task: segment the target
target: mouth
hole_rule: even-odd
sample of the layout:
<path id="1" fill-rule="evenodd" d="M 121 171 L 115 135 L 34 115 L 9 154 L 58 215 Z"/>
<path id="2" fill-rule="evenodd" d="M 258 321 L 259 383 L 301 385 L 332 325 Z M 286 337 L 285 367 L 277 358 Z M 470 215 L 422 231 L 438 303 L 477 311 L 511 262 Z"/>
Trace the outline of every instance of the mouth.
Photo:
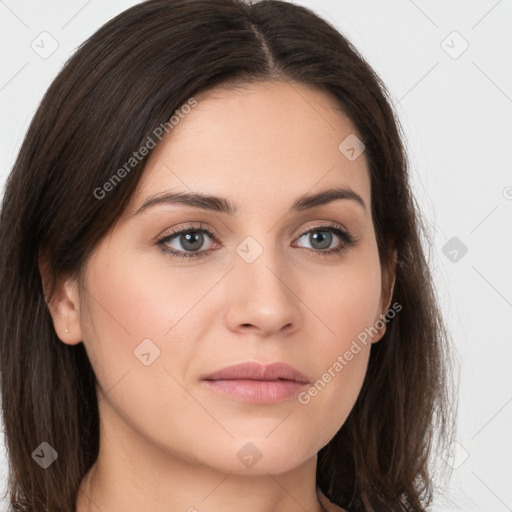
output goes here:
<path id="1" fill-rule="evenodd" d="M 306 376 L 288 364 L 282 363 L 275 363 L 267 365 L 251 362 L 247 362 L 226 367 L 202 377 L 203 384 L 213 391 L 236 400 L 252 403 L 265 404 L 277 403 L 291 398 L 297 395 L 309 382 Z"/>

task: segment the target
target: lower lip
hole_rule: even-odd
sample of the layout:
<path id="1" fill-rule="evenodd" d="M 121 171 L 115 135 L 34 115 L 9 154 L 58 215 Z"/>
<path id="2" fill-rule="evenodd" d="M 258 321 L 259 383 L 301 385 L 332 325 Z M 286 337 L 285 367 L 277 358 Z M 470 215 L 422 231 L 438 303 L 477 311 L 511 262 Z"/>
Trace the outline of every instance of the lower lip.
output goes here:
<path id="1" fill-rule="evenodd" d="M 207 386 L 215 391 L 230 397 L 250 403 L 267 404 L 277 403 L 290 398 L 298 394 L 307 384 L 289 380 L 268 381 L 250 380 L 204 380 Z"/>

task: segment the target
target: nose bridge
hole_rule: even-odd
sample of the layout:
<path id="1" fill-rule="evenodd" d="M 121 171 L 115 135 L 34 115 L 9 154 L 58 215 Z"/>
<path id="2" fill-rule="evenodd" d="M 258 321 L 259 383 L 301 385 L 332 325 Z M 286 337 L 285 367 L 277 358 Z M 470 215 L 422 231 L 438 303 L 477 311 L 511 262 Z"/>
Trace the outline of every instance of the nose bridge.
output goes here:
<path id="1" fill-rule="evenodd" d="M 261 287 L 269 291 L 283 293 L 282 289 L 286 285 L 281 281 L 287 277 L 283 274 L 284 262 L 278 246 L 278 242 L 274 243 L 270 234 L 264 235 L 256 235 L 258 239 L 253 236 L 247 236 L 236 248 L 236 253 L 238 257 L 235 264 L 237 274 L 240 279 L 249 283 L 253 291 L 258 292 Z"/>
<path id="2" fill-rule="evenodd" d="M 271 234 L 248 236 L 235 248 L 234 269 L 232 277 L 235 281 L 236 290 L 234 296 L 235 301 L 232 305 L 237 312 L 236 321 L 239 325 L 251 324 L 265 331 L 277 330 L 291 323 L 297 323 L 297 300 L 294 290 L 293 275 L 283 255 L 280 250 L 279 243 L 274 241 Z"/>

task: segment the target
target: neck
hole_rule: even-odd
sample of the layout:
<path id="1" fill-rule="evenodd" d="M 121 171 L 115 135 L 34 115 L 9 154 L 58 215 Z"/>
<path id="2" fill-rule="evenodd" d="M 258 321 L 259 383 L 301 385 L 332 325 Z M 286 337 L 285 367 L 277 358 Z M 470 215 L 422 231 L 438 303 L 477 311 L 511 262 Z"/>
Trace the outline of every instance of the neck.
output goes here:
<path id="1" fill-rule="evenodd" d="M 229 510 L 242 510 L 246 512 L 288 512 L 292 510 L 318 512 L 325 511 L 318 498 L 316 486 L 316 455 L 289 471 L 276 474 L 261 470 L 248 473 L 225 472 L 161 449 L 132 431 L 130 435 L 114 430 L 106 435 L 102 428 L 102 440 L 108 438 L 108 443 L 100 442 L 100 451 L 97 461 L 82 481 L 77 498 L 76 512 L 91 512 L 108 511 L 138 512 L 143 509 L 158 512 L 183 511 L 188 512 L 225 512 Z"/>
<path id="2" fill-rule="evenodd" d="M 155 512 L 166 512 L 178 510 L 189 512 L 199 512 L 206 509 L 210 512 L 226 512 L 226 510 L 244 510 L 244 512 L 288 512 L 292 510 L 303 511 L 326 512 L 326 508 L 321 504 L 315 485 L 295 485 L 295 475 L 284 474 L 253 477 L 219 473 L 213 474 L 197 469 L 193 473 L 193 485 L 190 484 L 189 471 L 182 472 L 182 479 L 171 478 L 166 486 L 159 481 L 159 485 L 147 486 L 148 476 L 134 471 L 132 478 L 127 480 L 111 475 L 104 475 L 99 460 L 91 469 L 82 482 L 77 500 L 76 512 L 97 512 L 105 510 L 112 512 L 138 512 L 142 510 L 151 510 Z"/>

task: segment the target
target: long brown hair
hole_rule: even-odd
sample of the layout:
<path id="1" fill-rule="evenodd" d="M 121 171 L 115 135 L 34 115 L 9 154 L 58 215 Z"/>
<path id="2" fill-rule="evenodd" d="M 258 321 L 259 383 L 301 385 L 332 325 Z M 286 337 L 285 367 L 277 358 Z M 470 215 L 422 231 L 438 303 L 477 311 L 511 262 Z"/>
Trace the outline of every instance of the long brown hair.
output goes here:
<path id="1" fill-rule="evenodd" d="M 432 499 L 434 487 L 430 465 L 432 457 L 452 441 L 454 417 L 449 341 L 438 306 L 424 246 L 429 237 L 410 190 L 407 162 L 400 127 L 384 84 L 342 34 L 310 10 L 281 0 L 265 0 L 251 3 L 240 0 L 150 0 L 128 9 L 101 27 L 70 59 L 49 88 L 34 117 L 6 185 L 0 224 L 0 341 L 2 406 L 9 465 L 9 502 L 16 512 L 67 512 L 74 510 L 79 484 L 98 456 L 99 424 L 95 377 L 82 343 L 71 346 L 58 340 L 45 299 L 50 300 L 56 277 L 79 274 L 90 254 L 114 223 L 133 194 L 144 168 L 145 156 L 101 199 L 93 192 L 104 185 L 173 113 L 200 91 L 220 85 L 276 80 L 308 84 L 333 96 L 364 141 L 371 177 L 371 209 L 382 266 L 391 264 L 391 248 L 397 249 L 396 279 L 392 300 L 402 306 L 380 342 L 372 346 L 367 374 L 355 406 L 343 426 L 318 455 L 317 484 L 332 501 L 350 511 L 423 511 Z M 58 459 L 45 470 L 35 463 L 31 454 L 45 441 L 58 452 Z M 44 291 L 38 264 L 43 253 L 54 281 Z"/>

